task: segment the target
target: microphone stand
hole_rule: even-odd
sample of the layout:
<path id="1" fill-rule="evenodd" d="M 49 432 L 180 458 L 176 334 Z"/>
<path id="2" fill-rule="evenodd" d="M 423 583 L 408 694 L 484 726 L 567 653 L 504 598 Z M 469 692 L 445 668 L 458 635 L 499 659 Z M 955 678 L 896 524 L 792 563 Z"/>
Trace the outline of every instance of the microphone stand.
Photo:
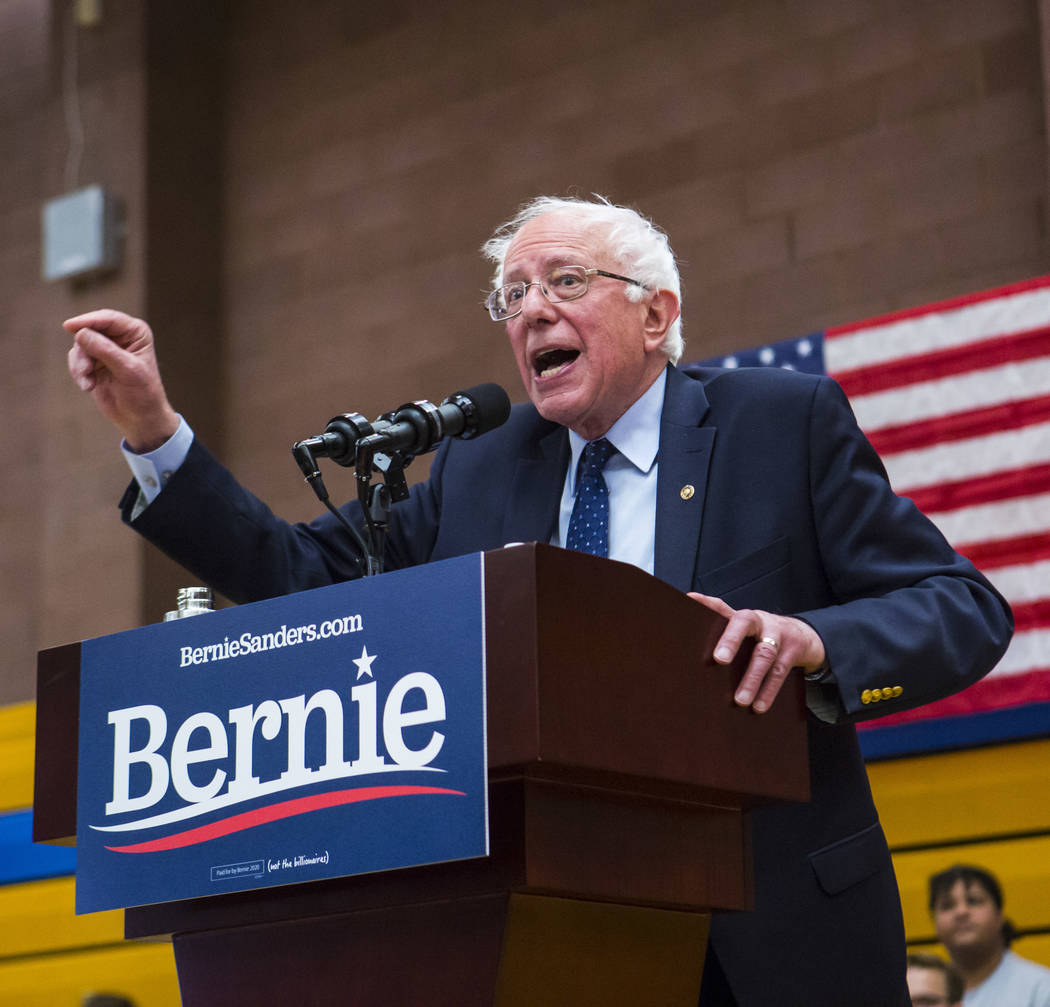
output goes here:
<path id="1" fill-rule="evenodd" d="M 408 498 L 409 492 L 403 469 L 415 458 L 400 451 L 386 452 L 377 450 L 384 438 L 374 434 L 358 440 L 355 468 L 358 497 L 365 517 L 368 534 L 368 547 L 366 551 L 366 577 L 383 573 L 385 550 L 392 504 Z M 384 481 L 372 484 L 372 471 L 379 472 Z"/>

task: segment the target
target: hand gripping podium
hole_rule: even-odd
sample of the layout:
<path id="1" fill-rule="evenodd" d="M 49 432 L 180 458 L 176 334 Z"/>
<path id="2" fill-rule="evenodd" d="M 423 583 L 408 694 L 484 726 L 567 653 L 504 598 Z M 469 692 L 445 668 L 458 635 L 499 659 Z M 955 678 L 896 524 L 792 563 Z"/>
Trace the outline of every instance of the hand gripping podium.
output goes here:
<path id="1" fill-rule="evenodd" d="M 749 655 L 724 668 L 710 657 L 725 621 L 672 588 L 633 567 L 537 544 L 486 553 L 484 585 L 490 855 L 479 858 L 126 909 L 127 938 L 172 936 L 184 1005 L 188 1006 L 295 1003 L 430 1007 L 521 1007 L 537 1005 L 696 1005 L 710 911 L 747 910 L 753 905 L 749 810 L 764 803 L 808 800 L 809 781 L 802 677 L 792 675 L 771 711 L 761 716 L 734 706 L 732 695 Z M 34 840 L 66 843 L 76 834 L 76 777 L 80 644 L 43 651 L 39 654 Z"/>

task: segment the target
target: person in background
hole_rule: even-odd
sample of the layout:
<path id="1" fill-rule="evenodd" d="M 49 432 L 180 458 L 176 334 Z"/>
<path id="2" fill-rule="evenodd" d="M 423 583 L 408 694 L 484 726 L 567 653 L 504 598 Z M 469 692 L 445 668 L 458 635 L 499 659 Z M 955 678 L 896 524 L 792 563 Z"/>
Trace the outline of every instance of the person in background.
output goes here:
<path id="1" fill-rule="evenodd" d="M 989 871 L 976 866 L 959 864 L 933 875 L 929 880 L 929 908 L 938 938 L 948 950 L 952 962 L 963 977 L 965 985 L 964 1007 L 1050 1007 L 1050 970 L 1021 957 L 1009 949 L 1014 933 L 1013 926 L 1003 915 L 1003 893 L 998 881 Z"/>
<path id="2" fill-rule="evenodd" d="M 907 956 L 907 980 L 912 1007 L 960 1007 L 964 991 L 964 981 L 958 971 L 948 962 L 935 954 L 912 953 Z"/>

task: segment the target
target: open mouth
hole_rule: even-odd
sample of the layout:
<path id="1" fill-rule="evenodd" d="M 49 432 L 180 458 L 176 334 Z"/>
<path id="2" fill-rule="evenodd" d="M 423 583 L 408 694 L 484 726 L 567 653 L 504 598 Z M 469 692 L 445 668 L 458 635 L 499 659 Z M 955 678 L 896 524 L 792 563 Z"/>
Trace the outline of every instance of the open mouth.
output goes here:
<path id="1" fill-rule="evenodd" d="M 542 351 L 536 355 L 533 361 L 533 366 L 536 374 L 543 378 L 555 375 L 565 368 L 579 356 L 579 350 L 560 349 L 555 348 Z"/>

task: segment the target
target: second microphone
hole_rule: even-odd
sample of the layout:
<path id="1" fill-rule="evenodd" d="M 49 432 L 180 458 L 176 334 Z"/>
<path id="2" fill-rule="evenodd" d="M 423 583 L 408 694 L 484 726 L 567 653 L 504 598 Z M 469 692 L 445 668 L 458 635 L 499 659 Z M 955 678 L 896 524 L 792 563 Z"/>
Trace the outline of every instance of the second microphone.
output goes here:
<path id="1" fill-rule="evenodd" d="M 359 449 L 366 449 L 373 454 L 400 452 L 403 456 L 412 457 L 431 451 L 446 437 L 473 438 L 503 425 L 509 416 L 510 404 L 506 391 L 498 384 L 486 383 L 449 395 L 438 407 L 426 400 L 408 403 L 370 423 L 359 413 L 341 413 L 329 422 L 323 434 L 299 443 L 315 457 L 327 457 L 343 466 L 355 466 Z"/>

